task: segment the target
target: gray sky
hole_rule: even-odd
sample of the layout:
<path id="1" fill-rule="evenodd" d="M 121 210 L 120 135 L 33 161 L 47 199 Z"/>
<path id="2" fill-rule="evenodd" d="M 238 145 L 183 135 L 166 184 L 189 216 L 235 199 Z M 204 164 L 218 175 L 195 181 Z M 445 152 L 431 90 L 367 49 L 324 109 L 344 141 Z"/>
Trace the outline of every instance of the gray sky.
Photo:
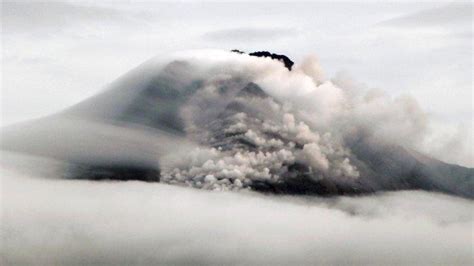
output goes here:
<path id="1" fill-rule="evenodd" d="M 197 2 L 157 3 L 145 2 L 139 3 L 83 1 L 77 2 L 2 2 L 2 125 L 47 114 L 59 110 L 94 94 L 117 77 L 151 57 L 176 50 L 205 48 L 238 49 L 247 51 L 268 50 L 287 54 L 297 62 L 308 54 L 317 54 L 328 78 L 344 70 L 357 81 L 371 88 L 380 88 L 393 95 L 409 93 L 416 97 L 435 122 L 470 128 L 472 121 L 472 3 L 428 2 L 401 2 L 395 3 L 367 2 L 321 2 L 299 3 L 246 2 L 206 3 Z"/>

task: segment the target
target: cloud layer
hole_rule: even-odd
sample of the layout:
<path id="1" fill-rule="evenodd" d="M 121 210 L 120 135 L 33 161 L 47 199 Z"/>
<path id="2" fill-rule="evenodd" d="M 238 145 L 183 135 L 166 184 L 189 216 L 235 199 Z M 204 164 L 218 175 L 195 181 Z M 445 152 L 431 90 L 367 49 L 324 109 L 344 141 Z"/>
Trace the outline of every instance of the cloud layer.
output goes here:
<path id="1" fill-rule="evenodd" d="M 166 185 L 135 182 L 101 182 L 55 180 L 52 168 L 45 174 L 45 165 L 52 165 L 41 160 L 43 172 L 48 178 L 18 172 L 2 166 L 2 260 L 7 265 L 25 264 L 48 265 L 82 265 L 86 264 L 145 265 L 153 264 L 170 265 L 250 265 L 261 264 L 284 265 L 368 265 L 404 265 L 408 264 L 427 265 L 465 265 L 471 262 L 472 201 L 436 194 L 420 192 L 397 192 L 357 198 L 338 197 L 332 199 L 260 196 L 252 193 L 208 192 Z"/>

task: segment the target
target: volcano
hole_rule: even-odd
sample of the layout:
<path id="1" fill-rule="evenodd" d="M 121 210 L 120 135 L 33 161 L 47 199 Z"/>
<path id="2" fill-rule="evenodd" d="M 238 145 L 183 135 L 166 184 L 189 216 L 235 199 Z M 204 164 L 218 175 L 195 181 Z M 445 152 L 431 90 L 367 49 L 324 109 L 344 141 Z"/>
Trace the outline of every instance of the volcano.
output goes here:
<path id="1" fill-rule="evenodd" d="M 361 115 L 361 110 L 373 102 L 365 96 L 366 103 L 345 91 L 330 81 L 321 80 L 310 65 L 296 65 L 286 56 L 268 52 L 244 53 L 216 51 L 186 53 L 147 62 L 112 83 L 101 93 L 54 115 L 4 128 L 1 149 L 54 158 L 68 163 L 63 170 L 65 178 L 104 180 L 141 180 L 151 182 L 162 182 L 213 190 L 235 190 L 248 189 L 267 193 L 319 195 L 324 196 L 374 193 L 379 191 L 410 190 L 436 191 L 468 198 L 474 198 L 474 169 L 442 162 L 418 151 L 415 147 L 386 136 L 387 127 L 377 126 L 381 119 Z M 403 105 L 399 112 L 409 113 L 412 107 Z M 313 103 L 306 95 L 316 95 Z"/>

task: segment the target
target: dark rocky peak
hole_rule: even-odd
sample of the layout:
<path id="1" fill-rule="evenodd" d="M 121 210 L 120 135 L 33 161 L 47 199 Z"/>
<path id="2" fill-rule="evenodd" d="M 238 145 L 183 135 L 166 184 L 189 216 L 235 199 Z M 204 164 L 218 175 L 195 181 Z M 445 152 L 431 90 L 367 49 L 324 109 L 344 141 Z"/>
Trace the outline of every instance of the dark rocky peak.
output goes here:
<path id="1" fill-rule="evenodd" d="M 287 57 L 288 56 L 272 53 L 271 53 L 267 51 L 257 51 L 259 52 L 254 52 L 249 54 L 250 56 L 265 57 L 270 57 L 271 59 L 275 59 L 283 63 L 287 69 L 288 68 L 291 72 L 292 67 L 294 64 L 294 62 Z"/>
<path id="2" fill-rule="evenodd" d="M 269 58 L 277 60 L 283 63 L 287 69 L 291 71 L 292 67 L 294 64 L 294 62 L 290 59 L 287 56 L 273 53 L 271 53 L 267 51 L 259 51 L 255 52 L 249 53 L 250 56 L 263 57 L 269 57 Z M 237 49 L 234 49 L 230 51 L 236 53 L 240 54 L 244 54 L 245 52 L 242 51 Z"/>

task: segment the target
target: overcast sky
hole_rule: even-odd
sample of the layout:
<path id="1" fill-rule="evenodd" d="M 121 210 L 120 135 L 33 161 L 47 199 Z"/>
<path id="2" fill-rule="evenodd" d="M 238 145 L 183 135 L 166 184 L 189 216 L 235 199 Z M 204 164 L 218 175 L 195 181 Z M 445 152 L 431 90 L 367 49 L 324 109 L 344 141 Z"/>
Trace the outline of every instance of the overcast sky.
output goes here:
<path id="1" fill-rule="evenodd" d="M 468 2 L 411 2 L 387 3 L 374 2 L 290 3 L 254 2 L 214 3 L 186 2 L 172 3 L 139 3 L 83 1 L 77 2 L 2 2 L 2 125 L 47 114 L 59 110 L 94 94 L 120 75 L 151 57 L 176 50 L 208 48 L 230 49 L 235 48 L 247 51 L 266 50 L 287 54 L 297 62 L 307 54 L 317 54 L 328 78 L 342 70 L 367 87 L 382 89 L 393 95 L 409 93 L 416 97 L 436 122 L 465 127 L 472 123 L 472 4 Z"/>

